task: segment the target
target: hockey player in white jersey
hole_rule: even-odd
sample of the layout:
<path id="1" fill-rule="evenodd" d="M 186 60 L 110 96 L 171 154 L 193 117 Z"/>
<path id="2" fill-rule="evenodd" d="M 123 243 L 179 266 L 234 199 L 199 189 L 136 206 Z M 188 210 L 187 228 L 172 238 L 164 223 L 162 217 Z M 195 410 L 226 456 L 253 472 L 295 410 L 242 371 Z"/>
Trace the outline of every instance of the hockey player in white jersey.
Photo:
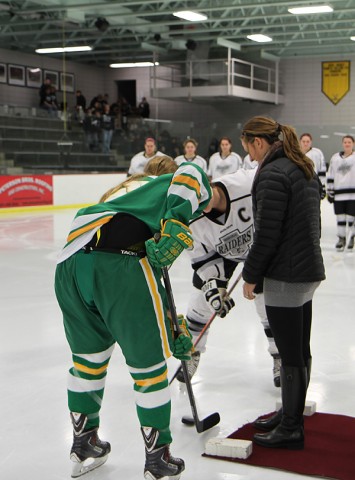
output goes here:
<path id="1" fill-rule="evenodd" d="M 246 170 L 242 169 L 235 173 L 223 176 L 213 182 L 213 197 L 207 211 L 201 216 L 191 222 L 190 227 L 194 240 L 194 249 L 189 252 L 193 270 L 193 289 L 190 297 L 186 316 L 190 331 L 194 338 L 194 343 L 205 325 L 215 311 L 221 317 L 225 317 L 234 305 L 234 301 L 226 295 L 228 282 L 239 262 L 244 261 L 253 242 L 253 217 L 252 210 L 251 189 L 256 169 Z M 274 360 L 274 385 L 280 387 L 280 357 L 267 319 L 261 285 L 256 294 L 255 305 L 269 343 L 269 352 Z M 197 369 L 201 353 L 206 350 L 208 329 L 201 338 L 191 359 L 187 363 L 189 377 L 193 376 Z M 178 381 L 185 382 L 181 371 L 177 376 Z"/>
<path id="2" fill-rule="evenodd" d="M 222 137 L 219 143 L 219 151 L 215 153 L 210 157 L 208 165 L 208 175 L 211 179 L 213 181 L 223 175 L 236 172 L 238 169 L 242 168 L 243 164 L 242 158 L 236 153 L 232 151 L 232 144 L 231 140 L 227 137 Z"/>
<path id="3" fill-rule="evenodd" d="M 326 195 L 326 173 L 327 169 L 325 160 L 323 152 L 319 149 L 312 146 L 313 139 L 310 133 L 303 133 L 300 137 L 299 144 L 300 142 L 301 149 L 304 154 L 313 161 L 315 171 L 318 175 L 323 187 L 321 199 L 324 199 Z"/>
<path id="4" fill-rule="evenodd" d="M 244 157 L 243 162 L 243 169 L 248 170 L 253 169 L 258 167 L 258 163 L 256 160 L 252 160 L 249 154 L 248 154 Z"/>
<path id="5" fill-rule="evenodd" d="M 198 144 L 196 140 L 192 138 L 186 139 L 183 144 L 184 154 L 178 156 L 174 159 L 176 164 L 179 166 L 184 162 L 192 162 L 196 164 L 202 168 L 205 173 L 207 173 L 207 163 L 204 158 L 197 154 L 197 148 Z"/>
<path id="6" fill-rule="evenodd" d="M 347 135 L 342 138 L 343 151 L 334 154 L 331 158 L 327 178 L 327 197 L 329 202 L 334 204 L 334 211 L 337 221 L 337 234 L 339 239 L 335 247 L 337 251 L 343 251 L 346 244 L 346 228 L 348 223 L 348 234 L 349 238 L 347 246 L 347 250 L 353 250 L 354 246 L 355 228 L 354 220 L 355 218 L 355 164 L 354 137 Z"/>
<path id="7" fill-rule="evenodd" d="M 144 150 L 138 153 L 132 157 L 130 165 L 128 172 L 128 176 L 135 174 L 142 174 L 146 165 L 150 159 L 156 156 L 164 156 L 165 154 L 157 150 L 155 139 L 149 137 L 145 139 Z"/>

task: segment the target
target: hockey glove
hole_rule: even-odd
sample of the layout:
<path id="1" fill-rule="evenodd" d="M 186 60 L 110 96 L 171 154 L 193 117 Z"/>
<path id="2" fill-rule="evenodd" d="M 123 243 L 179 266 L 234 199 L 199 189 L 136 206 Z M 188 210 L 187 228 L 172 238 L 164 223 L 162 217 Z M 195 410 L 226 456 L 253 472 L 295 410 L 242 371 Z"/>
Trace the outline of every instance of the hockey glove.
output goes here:
<path id="1" fill-rule="evenodd" d="M 328 192 L 327 197 L 328 202 L 331 204 L 335 203 L 334 202 L 334 193 L 332 193 Z"/>
<path id="2" fill-rule="evenodd" d="M 145 241 L 147 256 L 151 264 L 156 267 L 170 266 L 182 252 L 185 249 L 193 247 L 193 241 L 190 229 L 185 225 L 177 220 L 173 219 L 167 219 L 164 224 L 162 220 L 162 227 L 159 240 L 157 243 L 153 238 Z"/>
<path id="3" fill-rule="evenodd" d="M 178 336 L 174 341 L 174 350 L 173 354 L 175 358 L 186 361 L 191 360 L 191 354 L 193 347 L 192 336 L 188 328 L 187 323 L 183 315 L 178 315 L 179 324 L 181 332 Z"/>
<path id="4" fill-rule="evenodd" d="M 217 278 L 211 278 L 203 285 L 202 290 L 205 296 L 206 300 L 215 312 L 223 319 L 235 305 L 235 303 L 233 299 L 227 295 L 226 286 L 227 288 L 227 281 L 224 281 Z"/>
<path id="5" fill-rule="evenodd" d="M 322 185 L 321 191 L 320 193 L 320 197 L 322 201 L 326 196 L 326 189 L 324 185 Z"/>

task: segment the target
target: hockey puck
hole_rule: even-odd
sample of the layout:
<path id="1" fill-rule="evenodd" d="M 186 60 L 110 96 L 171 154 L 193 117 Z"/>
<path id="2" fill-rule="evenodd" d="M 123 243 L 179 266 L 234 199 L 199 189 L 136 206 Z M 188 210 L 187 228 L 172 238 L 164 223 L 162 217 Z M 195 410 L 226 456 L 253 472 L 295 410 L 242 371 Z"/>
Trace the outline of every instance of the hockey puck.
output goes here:
<path id="1" fill-rule="evenodd" d="M 195 425 L 195 422 L 193 418 L 188 416 L 183 416 L 181 420 L 183 424 L 188 425 L 186 426 L 191 426 Z"/>

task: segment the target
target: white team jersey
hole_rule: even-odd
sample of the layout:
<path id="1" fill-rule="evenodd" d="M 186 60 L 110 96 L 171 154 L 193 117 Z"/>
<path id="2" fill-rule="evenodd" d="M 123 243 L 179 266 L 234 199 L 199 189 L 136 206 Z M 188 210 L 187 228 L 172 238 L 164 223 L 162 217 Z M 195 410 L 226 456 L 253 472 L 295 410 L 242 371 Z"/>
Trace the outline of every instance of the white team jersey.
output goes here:
<path id="1" fill-rule="evenodd" d="M 340 201 L 355 200 L 355 152 L 347 157 L 344 157 L 339 153 L 334 154 L 331 158 L 327 176 L 327 188 L 328 192 L 333 193 L 335 201 Z"/>
<path id="2" fill-rule="evenodd" d="M 226 157 L 222 159 L 220 152 L 217 152 L 212 155 L 209 160 L 208 169 L 208 175 L 213 181 L 220 176 L 235 172 L 241 168 L 243 164 L 242 158 L 236 153 L 232 152 Z"/>
<path id="3" fill-rule="evenodd" d="M 165 154 L 159 151 L 156 152 L 153 156 L 149 158 L 145 156 L 145 151 L 143 151 L 138 153 L 132 157 L 128 173 L 130 175 L 141 173 L 143 173 L 145 166 L 148 162 L 148 161 L 156 156 L 164 156 Z"/>
<path id="4" fill-rule="evenodd" d="M 206 160 L 202 157 L 198 155 L 197 155 L 191 159 L 185 159 L 187 158 L 183 155 L 180 155 L 174 159 L 175 163 L 179 166 L 184 162 L 192 162 L 196 164 L 202 168 L 205 173 L 207 173 L 207 164 Z"/>
<path id="5" fill-rule="evenodd" d="M 313 162 L 315 171 L 317 173 L 322 184 L 325 185 L 326 181 L 326 166 L 325 159 L 323 153 L 320 149 L 312 147 L 307 153 L 306 151 L 306 156 L 310 158 Z"/>
<path id="6" fill-rule="evenodd" d="M 258 167 L 258 162 L 255 160 L 251 160 L 251 158 L 249 154 L 245 156 L 243 160 L 243 167 L 246 171 L 247 170 L 253 169 Z"/>
<path id="7" fill-rule="evenodd" d="M 215 277 L 226 279 L 223 258 L 238 262 L 245 260 L 253 241 L 253 221 L 251 191 L 256 169 L 250 170 L 241 169 L 236 172 L 217 179 L 213 182 L 222 187 L 227 197 L 227 212 L 217 217 L 211 214 L 205 214 L 192 221 L 190 225 L 194 241 L 194 248 L 189 252 L 193 268 L 202 280 L 206 281 L 210 278 Z"/>

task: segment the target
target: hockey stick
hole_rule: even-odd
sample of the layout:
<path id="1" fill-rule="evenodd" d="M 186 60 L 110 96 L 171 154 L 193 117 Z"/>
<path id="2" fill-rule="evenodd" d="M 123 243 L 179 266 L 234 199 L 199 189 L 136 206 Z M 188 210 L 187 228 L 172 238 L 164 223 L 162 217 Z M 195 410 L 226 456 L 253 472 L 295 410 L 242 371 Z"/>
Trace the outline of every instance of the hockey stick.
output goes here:
<path id="1" fill-rule="evenodd" d="M 205 333 L 206 331 L 210 326 L 216 317 L 218 312 L 214 312 L 211 317 L 205 325 L 198 336 L 194 343 L 194 347 L 196 347 Z M 227 290 L 226 296 L 230 296 L 233 291 L 241 279 L 242 277 L 242 273 L 240 273 L 228 291 Z M 181 372 L 182 366 L 180 365 L 172 377 L 169 383 L 170 386 L 174 380 L 178 375 Z"/>
<path id="2" fill-rule="evenodd" d="M 194 395 L 192 388 L 191 381 L 189 377 L 186 362 L 182 361 L 181 363 L 188 395 L 193 416 L 194 423 L 196 427 L 197 432 L 200 433 L 205 431 L 211 428 L 219 423 L 220 419 L 220 415 L 216 412 L 210 415 L 202 420 L 199 419 Z M 178 334 L 182 333 L 177 316 L 175 304 L 171 285 L 167 267 L 161 267 L 165 287 L 171 316 L 174 325 L 178 333 Z"/>

